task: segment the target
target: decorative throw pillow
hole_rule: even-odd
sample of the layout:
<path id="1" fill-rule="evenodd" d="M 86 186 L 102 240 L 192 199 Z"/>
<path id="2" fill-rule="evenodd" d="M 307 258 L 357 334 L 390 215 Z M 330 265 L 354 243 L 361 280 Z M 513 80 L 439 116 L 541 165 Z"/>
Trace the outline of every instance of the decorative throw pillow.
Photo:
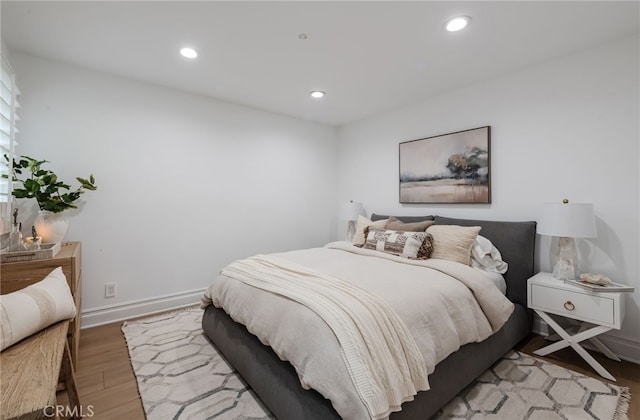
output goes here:
<path id="1" fill-rule="evenodd" d="M 422 232 L 427 234 L 419 250 L 417 259 L 426 259 L 431 258 L 431 257 L 433 250 L 433 239 L 432 235 L 426 232 Z"/>
<path id="2" fill-rule="evenodd" d="M 431 235 L 425 232 L 396 231 L 390 230 L 376 230 L 366 227 L 366 240 L 364 246 L 365 249 L 371 249 L 412 259 L 428 259 L 433 249 Z"/>
<path id="3" fill-rule="evenodd" d="M 365 228 L 369 227 L 373 229 L 380 230 L 385 230 L 388 219 L 381 220 L 374 222 L 367 218 L 359 214 L 356 226 L 355 233 L 352 240 L 352 244 L 356 246 L 362 247 L 364 245 L 366 238 L 365 232 Z"/>
<path id="4" fill-rule="evenodd" d="M 471 249 L 478 234 L 481 228 L 477 226 L 471 227 L 466 227 L 455 225 L 433 225 L 426 229 L 433 237 L 433 251 L 430 258 L 450 260 L 458 262 L 466 265 L 470 265 Z"/>
<path id="5" fill-rule="evenodd" d="M 74 302 L 65 276 L 60 266 L 49 274 L 42 280 L 23 289 L 4 295 L 0 296 L 0 351 L 25 338 L 59 321 L 73 318 L 76 313 Z"/>
<path id="6" fill-rule="evenodd" d="M 499 250 L 494 246 L 490 240 L 478 234 L 471 250 L 471 266 L 477 268 L 487 271 L 503 274 L 507 271 L 508 267 L 507 263 L 503 261 Z"/>
<path id="7" fill-rule="evenodd" d="M 407 231 L 424 232 L 427 228 L 435 223 L 433 220 L 429 220 L 418 222 L 413 222 L 407 223 L 403 222 L 396 218 L 392 216 L 390 217 L 386 227 L 387 230 L 403 231 Z"/>

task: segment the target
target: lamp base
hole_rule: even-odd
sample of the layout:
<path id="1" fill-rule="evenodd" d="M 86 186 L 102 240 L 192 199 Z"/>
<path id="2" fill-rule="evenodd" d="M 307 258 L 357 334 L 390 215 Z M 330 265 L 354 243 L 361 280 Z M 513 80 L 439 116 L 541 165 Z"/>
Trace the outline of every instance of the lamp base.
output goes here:
<path id="1" fill-rule="evenodd" d="M 558 243 L 558 247 L 556 257 L 556 262 L 553 271 L 553 277 L 560 280 L 575 280 L 579 278 L 579 274 L 577 250 L 574 238 L 560 237 Z"/>
<path id="2" fill-rule="evenodd" d="M 354 236 L 356 231 L 356 223 L 354 220 L 350 220 L 348 221 L 347 230 L 347 238 L 346 238 L 348 242 L 352 242 Z"/>

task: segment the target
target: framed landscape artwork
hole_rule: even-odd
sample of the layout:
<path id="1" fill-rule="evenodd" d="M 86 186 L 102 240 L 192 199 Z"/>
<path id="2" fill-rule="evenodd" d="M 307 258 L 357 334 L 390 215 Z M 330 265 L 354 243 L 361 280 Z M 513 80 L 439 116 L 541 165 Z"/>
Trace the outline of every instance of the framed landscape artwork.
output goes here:
<path id="1" fill-rule="evenodd" d="M 399 144 L 399 193 L 400 203 L 491 203 L 490 184 L 490 126 L 478 128 L 405 142 Z"/>

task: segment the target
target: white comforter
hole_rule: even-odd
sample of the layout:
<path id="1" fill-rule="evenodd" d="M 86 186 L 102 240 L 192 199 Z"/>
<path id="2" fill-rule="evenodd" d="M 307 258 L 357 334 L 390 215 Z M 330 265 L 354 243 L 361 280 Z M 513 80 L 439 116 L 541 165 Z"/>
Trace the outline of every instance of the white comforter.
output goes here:
<path id="1" fill-rule="evenodd" d="M 347 281 L 380 297 L 395 311 L 410 331 L 430 373 L 434 370 L 436 364 L 464 344 L 483 340 L 501 327 L 513 311 L 513 304 L 504 297 L 491 282 L 471 267 L 444 260 L 413 261 L 379 252 L 357 248 L 347 243 L 332 243 L 325 247 L 283 253 L 276 256 Z M 315 312 L 290 299 L 255 288 L 225 274 L 221 274 L 206 291 L 203 300 L 205 305 L 211 303 L 224 309 L 235 321 L 243 324 L 264 343 L 270 346 L 282 360 L 287 360 L 294 366 L 304 387 L 314 389 L 331 401 L 338 414 L 345 419 L 364 419 L 370 416 L 355 387 L 341 354 L 338 340 L 332 330 Z"/>

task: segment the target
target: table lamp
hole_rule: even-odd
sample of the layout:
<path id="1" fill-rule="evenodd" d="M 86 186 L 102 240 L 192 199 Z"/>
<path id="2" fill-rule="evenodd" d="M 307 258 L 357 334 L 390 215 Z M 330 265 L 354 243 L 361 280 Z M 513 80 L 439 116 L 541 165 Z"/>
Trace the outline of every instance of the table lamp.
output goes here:
<path id="1" fill-rule="evenodd" d="M 555 265 L 553 271 L 553 277 L 560 280 L 575 280 L 579 278 L 578 257 L 574 238 L 592 238 L 597 237 L 593 205 L 588 203 L 571 203 L 565 198 L 562 203 L 544 203 L 537 225 L 537 233 L 541 235 L 559 237 Z"/>
<path id="2" fill-rule="evenodd" d="M 351 242 L 354 234 L 355 234 L 356 224 L 357 219 L 359 215 L 364 215 L 364 210 L 362 202 L 355 202 L 351 200 L 344 205 L 341 212 L 342 220 L 348 220 L 347 229 L 347 240 Z"/>

